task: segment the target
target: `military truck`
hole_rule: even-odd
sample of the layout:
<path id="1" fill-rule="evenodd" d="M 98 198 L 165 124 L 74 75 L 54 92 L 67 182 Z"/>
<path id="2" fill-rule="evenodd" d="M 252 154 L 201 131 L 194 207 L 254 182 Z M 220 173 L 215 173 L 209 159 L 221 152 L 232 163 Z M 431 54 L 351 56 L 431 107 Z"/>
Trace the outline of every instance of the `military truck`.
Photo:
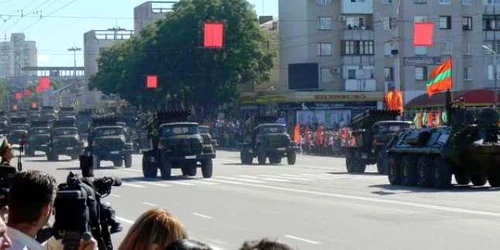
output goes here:
<path id="1" fill-rule="evenodd" d="M 41 110 L 40 118 L 38 119 L 42 120 L 53 121 L 57 120 L 57 114 L 54 108 L 55 107 L 49 106 L 43 106 Z"/>
<path id="2" fill-rule="evenodd" d="M 444 189 L 451 187 L 452 177 L 454 175 L 456 183 L 467 186 L 471 181 L 474 186 L 484 186 L 488 180 L 491 187 L 500 187 L 500 144 L 499 140 L 500 130 L 498 125 L 499 115 L 495 110 L 488 108 L 483 109 L 476 113 L 460 106 L 460 102 L 452 102 L 449 90 L 446 94 L 446 102 L 445 109 L 448 117 L 446 126 L 433 128 L 407 129 L 397 135 L 390 143 L 387 151 L 389 164 L 388 178 L 391 185 L 399 185 L 429 187 Z"/>
<path id="3" fill-rule="evenodd" d="M 27 118 L 25 117 L 11 117 L 10 120 L 9 132 L 7 137 L 9 142 L 14 145 L 19 145 L 21 144 L 23 139 L 26 139 L 29 128 L 29 124 L 27 122 Z"/>
<path id="4" fill-rule="evenodd" d="M 114 166 L 121 167 L 124 163 L 126 168 L 132 167 L 132 160 L 133 146 L 126 128 L 125 124 L 119 120 L 116 116 L 105 116 L 101 117 L 93 117 L 90 125 L 88 136 L 88 146 L 87 150 L 93 155 L 94 167 L 101 168 L 101 161 L 112 161 Z"/>
<path id="5" fill-rule="evenodd" d="M 59 120 L 63 120 L 69 118 L 69 119 L 76 118 L 77 114 L 74 108 L 72 107 L 60 107 L 58 114 L 58 118 Z"/>
<path id="6" fill-rule="evenodd" d="M 6 115 L 5 112 L 0 110 L 0 135 L 4 135 L 4 136 L 8 135 L 9 129 L 9 119 Z"/>
<path id="7" fill-rule="evenodd" d="M 143 173 L 145 177 L 150 178 L 157 177 L 158 168 L 160 170 L 160 174 L 163 179 L 171 179 L 171 170 L 175 168 L 180 168 L 184 176 L 196 176 L 198 167 L 201 167 L 203 178 L 211 178 L 213 171 L 213 163 L 212 159 L 216 157 L 210 142 L 204 142 L 200 133 L 199 124 L 194 122 L 187 122 L 191 112 L 187 110 L 179 111 L 161 111 L 154 114 L 147 126 L 152 143 L 152 149 L 143 152 Z"/>
<path id="8" fill-rule="evenodd" d="M 216 147 L 218 146 L 217 141 L 216 139 L 212 139 L 212 135 L 210 133 L 210 128 L 209 126 L 201 125 L 199 127 L 200 131 L 200 135 L 201 135 L 203 139 L 204 145 L 209 145 L 213 148 L 210 149 L 213 151 L 214 155 L 216 155 Z"/>
<path id="9" fill-rule="evenodd" d="M 45 153 L 47 153 L 50 142 L 51 128 L 51 122 L 47 121 L 43 121 L 39 120 L 40 121 L 32 121 L 30 124 L 30 128 L 28 134 L 27 143 L 25 147 L 25 152 L 26 156 L 33 157 L 36 151 L 42 151 Z"/>
<path id="10" fill-rule="evenodd" d="M 367 165 L 376 164 L 378 173 L 386 175 L 388 167 L 386 149 L 387 151 L 387 145 L 394 135 L 407 128 L 413 126 L 413 123 L 409 121 L 400 121 L 396 120 L 400 113 L 398 110 L 374 110 L 368 110 L 353 117 L 351 123 L 352 135 L 354 139 L 355 143 L 348 144 L 345 148 L 346 156 L 346 168 L 349 173 L 364 173 Z"/>
<path id="11" fill-rule="evenodd" d="M 266 163 L 268 157 L 271 164 L 281 164 L 282 158 L 286 157 L 288 165 L 294 165 L 296 162 L 296 155 L 298 148 L 294 143 L 287 132 L 286 126 L 282 124 L 276 123 L 278 117 L 266 116 L 256 117 L 251 118 L 244 123 L 246 128 L 245 132 L 244 141 L 240 145 L 241 149 L 240 152 L 241 164 L 252 164 L 253 158 L 257 157 L 258 163 L 262 165 Z"/>
<path id="12" fill-rule="evenodd" d="M 46 151 L 48 161 L 58 161 L 60 155 L 65 155 L 70 156 L 72 160 L 78 159 L 79 155 L 83 153 L 84 146 L 82 141 L 79 136 L 77 128 L 75 119 L 67 119 L 63 120 L 54 121 L 52 128 L 49 142 L 47 152 Z"/>

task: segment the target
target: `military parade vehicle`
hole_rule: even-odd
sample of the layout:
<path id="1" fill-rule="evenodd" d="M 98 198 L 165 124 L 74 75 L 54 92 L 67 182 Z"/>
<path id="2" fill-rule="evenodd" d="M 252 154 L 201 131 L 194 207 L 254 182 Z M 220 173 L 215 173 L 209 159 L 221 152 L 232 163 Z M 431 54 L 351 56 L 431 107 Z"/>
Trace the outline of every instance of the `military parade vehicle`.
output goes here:
<path id="1" fill-rule="evenodd" d="M 133 143 L 134 153 L 140 153 L 140 139 L 139 137 L 140 131 L 137 126 L 138 120 L 138 114 L 136 110 L 131 108 L 127 108 L 120 111 L 119 113 L 123 122 L 125 122 L 128 132 L 130 139 Z"/>
<path id="2" fill-rule="evenodd" d="M 408 129 L 398 134 L 391 142 L 388 149 L 389 163 L 388 180 L 393 185 L 400 185 L 428 187 L 433 187 L 443 189 L 451 187 L 452 178 L 453 174 L 456 182 L 461 185 L 465 185 L 471 182 L 475 186 L 484 186 L 488 180 L 491 187 L 500 187 L 500 145 L 499 140 L 500 130 L 498 125 L 499 115 L 494 109 L 486 108 L 475 113 L 460 106 L 460 102 L 451 102 L 451 94 L 448 90 L 446 94 L 446 102 L 447 126 L 432 128 Z"/>
<path id="3" fill-rule="evenodd" d="M 27 138 L 27 142 L 25 148 L 25 152 L 26 156 L 31 156 L 29 157 L 35 156 L 35 151 L 43 151 L 45 154 L 48 150 L 48 146 L 50 142 L 51 126 L 51 122 L 47 121 L 37 120 L 39 121 L 32 121 L 30 124 L 30 128 L 28 132 Z"/>
<path id="4" fill-rule="evenodd" d="M 180 168 L 184 176 L 196 176 L 198 167 L 201 167 L 203 178 L 211 178 L 213 171 L 213 162 L 212 160 L 215 156 L 211 143 L 204 141 L 200 132 L 200 127 L 198 123 L 187 121 L 192 112 L 185 110 L 179 111 L 162 111 L 158 112 L 152 116 L 147 127 L 152 143 L 152 149 L 143 152 L 143 173 L 145 177 L 150 178 L 157 177 L 158 168 L 160 170 L 160 174 L 163 179 L 170 179 L 172 169 L 176 168 Z"/>
<path id="5" fill-rule="evenodd" d="M 40 118 L 38 119 L 42 120 L 53 121 L 57 120 L 57 114 L 54 108 L 55 107 L 49 106 L 43 106 L 41 110 Z"/>
<path id="6" fill-rule="evenodd" d="M 41 115 L 39 108 L 33 107 L 29 109 L 27 113 L 27 116 L 30 123 L 33 121 L 39 120 Z"/>
<path id="7" fill-rule="evenodd" d="M 210 144 L 214 153 L 215 156 L 216 152 L 216 147 L 218 146 L 217 141 L 216 139 L 211 139 L 213 138 L 211 134 L 210 133 L 210 126 L 200 125 L 200 133 L 203 139 L 205 145 L 206 145 Z"/>
<path id="8" fill-rule="evenodd" d="M 83 140 L 87 140 L 88 134 L 88 130 L 89 128 L 92 115 L 92 110 L 88 109 L 84 110 L 81 110 L 77 112 L 77 127 L 80 135 Z"/>
<path id="9" fill-rule="evenodd" d="M 54 121 L 52 128 L 47 152 L 46 152 L 48 161 L 58 161 L 60 155 L 65 155 L 70 156 L 72 160 L 78 159 L 79 155 L 83 153 L 84 146 L 81 140 L 77 130 L 76 123 L 75 119 L 65 119 L 63 120 Z"/>
<path id="10" fill-rule="evenodd" d="M 354 139 L 355 143 L 347 144 L 345 148 L 346 158 L 346 168 L 349 173 L 364 173 L 367 165 L 376 164 L 378 173 L 386 175 L 388 167 L 386 149 L 387 151 L 387 145 L 394 135 L 407 128 L 413 126 L 413 123 L 409 121 L 400 121 L 396 120 L 401 111 L 393 110 L 373 110 L 368 110 L 353 117 L 351 123 L 352 135 Z"/>
<path id="11" fill-rule="evenodd" d="M 87 151 L 93 155 L 94 167 L 101 168 L 101 161 L 112 161 L 114 166 L 120 167 L 124 164 L 126 168 L 130 168 L 132 165 L 132 161 L 133 145 L 128 134 L 125 124 L 119 120 L 117 116 L 106 116 L 102 117 L 93 117 L 90 125 L 88 137 L 88 146 Z"/>
<path id="12" fill-rule="evenodd" d="M 4 136 L 8 135 L 9 127 L 9 119 L 6 115 L 5 112 L 0 110 L 0 135 L 4 135 Z"/>
<path id="13" fill-rule="evenodd" d="M 9 132 L 7 137 L 9 142 L 14 145 L 20 145 L 22 141 L 26 138 L 29 129 L 29 125 L 27 122 L 27 118 L 25 117 L 11 117 L 10 120 Z"/>
<path id="14" fill-rule="evenodd" d="M 240 143 L 240 156 L 242 164 L 252 164 L 253 158 L 257 157 L 258 164 L 266 164 L 266 160 L 268 157 L 271 164 L 281 164 L 282 158 L 286 157 L 288 165 L 294 165 L 296 161 L 296 155 L 298 148 L 290 137 L 288 133 L 285 125 L 277 123 L 277 117 L 265 116 L 260 117 L 253 117 L 246 121 L 245 124 L 246 129 L 245 131 L 244 142 Z"/>
<path id="15" fill-rule="evenodd" d="M 57 116 L 59 120 L 63 120 L 69 118 L 69 119 L 76 118 L 77 114 L 74 108 L 72 107 L 60 107 L 59 111 L 57 115 Z"/>

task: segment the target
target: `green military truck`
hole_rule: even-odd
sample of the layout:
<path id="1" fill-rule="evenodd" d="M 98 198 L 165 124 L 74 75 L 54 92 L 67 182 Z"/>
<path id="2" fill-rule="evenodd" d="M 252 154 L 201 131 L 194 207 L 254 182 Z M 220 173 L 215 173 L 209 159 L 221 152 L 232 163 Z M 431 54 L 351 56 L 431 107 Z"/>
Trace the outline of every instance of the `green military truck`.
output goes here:
<path id="1" fill-rule="evenodd" d="M 42 151 L 45 153 L 47 153 L 50 141 L 51 129 L 51 121 L 44 121 L 38 120 L 40 121 L 32 121 L 30 124 L 30 128 L 28 132 L 28 136 L 27 143 L 25 147 L 25 152 L 26 156 L 33 157 L 36 151 Z"/>
<path id="2" fill-rule="evenodd" d="M 89 129 L 88 140 L 88 146 L 87 151 L 93 155 L 94 165 L 97 169 L 101 167 L 101 161 L 112 161 L 115 167 L 120 167 L 124 164 L 126 168 L 132 167 L 132 161 L 133 145 L 130 139 L 125 123 L 121 122 L 117 117 L 112 116 L 108 117 L 104 116 L 105 117 L 96 117 L 92 118 L 91 125 Z"/>
<path id="3" fill-rule="evenodd" d="M 10 120 L 9 132 L 7 138 L 10 143 L 14 145 L 21 145 L 23 139 L 27 138 L 27 134 L 29 129 L 29 125 L 26 117 L 11 117 Z"/>
<path id="4" fill-rule="evenodd" d="M 83 153 L 84 146 L 82 141 L 78 133 L 75 119 L 68 119 L 64 120 L 59 120 L 54 122 L 51 132 L 50 139 L 47 152 L 47 161 L 58 161 L 60 155 L 65 155 L 70 156 L 72 160 L 78 159 L 79 155 Z"/>
<path id="5" fill-rule="evenodd" d="M 196 176 L 197 172 L 197 168 L 201 168 L 203 177 L 211 179 L 213 171 L 213 159 L 215 156 L 211 142 L 203 140 L 200 130 L 200 124 L 193 122 L 188 122 L 188 118 L 192 112 L 185 110 L 179 111 L 167 111 L 157 112 L 151 119 L 148 128 L 153 148 L 143 152 L 143 173 L 145 177 L 150 178 L 157 177 L 158 168 L 160 170 L 160 174 L 163 179 L 170 179 L 172 169 L 181 169 L 183 176 Z"/>
<path id="6" fill-rule="evenodd" d="M 282 158 L 286 157 L 288 165 L 294 165 L 296 162 L 296 155 L 298 148 L 294 143 L 287 132 L 286 126 L 282 124 L 276 123 L 278 117 L 267 116 L 269 117 L 264 116 L 260 117 L 254 117 L 246 121 L 245 126 L 247 128 L 245 131 L 244 141 L 240 145 L 240 156 L 242 164 L 252 164 L 253 158 L 257 157 L 258 163 L 262 165 L 266 164 L 266 160 L 268 157 L 271 164 L 281 164 Z"/>

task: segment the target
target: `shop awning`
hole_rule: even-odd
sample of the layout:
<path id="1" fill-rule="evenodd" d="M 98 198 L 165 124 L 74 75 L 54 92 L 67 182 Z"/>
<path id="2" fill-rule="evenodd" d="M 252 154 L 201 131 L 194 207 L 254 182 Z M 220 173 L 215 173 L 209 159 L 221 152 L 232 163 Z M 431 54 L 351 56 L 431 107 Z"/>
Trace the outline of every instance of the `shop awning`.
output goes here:
<path id="1" fill-rule="evenodd" d="M 466 106 L 488 106 L 494 104 L 495 100 L 495 91 L 487 89 L 473 89 L 475 90 L 457 91 L 453 91 L 452 96 L 453 100 L 457 100 L 463 98 L 464 102 Z M 436 94 L 429 98 L 427 94 L 423 94 L 415 98 L 406 104 L 406 109 L 417 109 L 437 107 L 444 107 L 446 95 L 445 91 L 440 93 Z M 497 98 L 500 102 L 500 93 Z"/>

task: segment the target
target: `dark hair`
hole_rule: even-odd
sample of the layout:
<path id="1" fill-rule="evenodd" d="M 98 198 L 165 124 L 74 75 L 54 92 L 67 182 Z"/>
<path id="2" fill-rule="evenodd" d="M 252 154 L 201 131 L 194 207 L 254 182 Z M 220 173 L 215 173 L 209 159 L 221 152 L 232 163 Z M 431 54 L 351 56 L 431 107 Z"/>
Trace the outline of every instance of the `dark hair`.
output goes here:
<path id="1" fill-rule="evenodd" d="M 12 180 L 12 185 L 10 191 L 8 204 L 9 208 L 9 222 L 16 224 L 17 223 L 31 223 L 39 220 L 43 207 L 54 201 L 56 193 L 56 182 L 55 178 L 48 174 L 40 171 L 29 171 L 23 172 L 16 173 Z"/>
<path id="2" fill-rule="evenodd" d="M 176 241 L 165 248 L 165 250 L 211 250 L 213 249 L 209 246 L 201 242 L 189 239 L 183 239 L 185 240 Z"/>
<path id="3" fill-rule="evenodd" d="M 242 250 L 291 250 L 295 249 L 286 244 L 278 242 L 279 241 L 272 241 L 268 239 L 261 239 L 263 240 L 253 241 L 249 241 L 245 242 L 243 246 L 239 249 Z"/>

